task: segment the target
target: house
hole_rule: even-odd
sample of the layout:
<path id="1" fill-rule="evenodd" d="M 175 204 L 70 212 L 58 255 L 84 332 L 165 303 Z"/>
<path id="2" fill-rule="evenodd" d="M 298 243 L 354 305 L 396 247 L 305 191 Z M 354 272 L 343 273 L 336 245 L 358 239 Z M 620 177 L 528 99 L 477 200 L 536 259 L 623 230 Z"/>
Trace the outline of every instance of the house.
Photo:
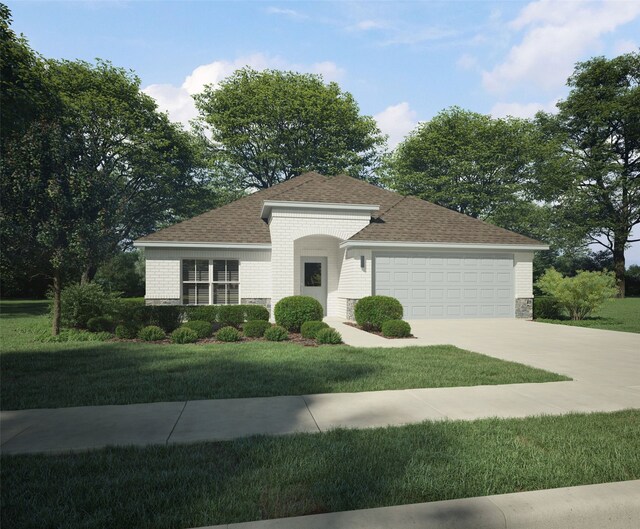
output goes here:
<path id="1" fill-rule="evenodd" d="M 134 245 L 145 249 L 146 267 L 146 303 L 151 304 L 260 304 L 270 308 L 284 297 L 297 294 L 313 296 L 322 303 L 326 315 L 352 319 L 355 304 L 360 298 L 373 294 L 388 295 L 399 299 L 403 306 L 405 319 L 506 317 L 532 318 L 532 263 L 534 252 L 549 248 L 538 241 L 410 196 L 404 196 L 346 176 L 329 177 L 314 173 L 307 173 L 137 240 Z"/>

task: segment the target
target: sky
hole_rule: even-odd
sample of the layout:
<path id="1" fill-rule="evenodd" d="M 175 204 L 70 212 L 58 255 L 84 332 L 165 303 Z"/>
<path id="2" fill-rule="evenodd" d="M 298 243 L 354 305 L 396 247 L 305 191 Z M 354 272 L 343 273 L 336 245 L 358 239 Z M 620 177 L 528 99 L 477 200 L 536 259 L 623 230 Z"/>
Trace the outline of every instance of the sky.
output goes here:
<path id="1" fill-rule="evenodd" d="M 197 115 L 191 95 L 200 92 L 205 84 L 216 84 L 239 67 L 272 68 L 317 73 L 353 94 L 363 114 L 374 116 L 383 132 L 389 135 L 389 143 L 392 148 L 419 122 L 429 120 L 440 111 L 453 105 L 498 117 L 509 115 L 531 118 L 538 110 L 554 111 L 556 102 L 567 96 L 566 80 L 577 62 L 599 55 L 610 57 L 640 49 L 640 0 L 428 1 L 313 2 L 293 1 L 83 1 L 6 1 L 12 12 L 14 30 L 25 35 L 34 49 L 49 58 L 93 60 L 97 57 L 136 71 L 143 88 L 173 120 L 185 123 Z M 640 243 L 627 250 L 628 263 L 640 264 Z"/>

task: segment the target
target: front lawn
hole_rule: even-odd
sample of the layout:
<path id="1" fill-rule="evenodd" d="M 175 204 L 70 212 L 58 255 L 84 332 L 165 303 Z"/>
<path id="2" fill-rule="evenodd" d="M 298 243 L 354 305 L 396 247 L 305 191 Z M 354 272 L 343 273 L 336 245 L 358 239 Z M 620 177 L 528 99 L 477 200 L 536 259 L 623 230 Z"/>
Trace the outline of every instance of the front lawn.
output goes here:
<path id="1" fill-rule="evenodd" d="M 542 370 L 462 350 L 452 346 L 413 347 L 398 349 L 362 349 L 345 346 L 304 347 L 296 344 L 259 342 L 218 345 L 165 345 L 117 342 L 81 342 L 43 343 L 37 340 L 48 332 L 45 302 L 2 303 L 0 321 L 2 378 L 0 388 L 2 410 L 15 409 L 246 397 L 419 388 L 558 381 L 569 378 Z"/>
<path id="2" fill-rule="evenodd" d="M 558 320 L 544 319 L 535 319 L 539 322 L 559 324 L 576 326 L 608 330 L 640 333 L 640 298 L 627 298 L 623 299 L 613 299 L 609 300 L 597 311 L 590 317 L 584 320 L 579 321 L 575 321 L 567 319 Z"/>
<path id="3" fill-rule="evenodd" d="M 630 411 L 518 419 L 441 422 L 368 430 L 336 430 L 321 434 L 304 434 L 282 437 L 257 437 L 226 442 L 144 448 L 114 448 L 84 453 L 52 456 L 40 455 L 2 457 L 1 527 L 82 527 L 87 528 L 120 527 L 155 528 L 192 527 L 311 514 L 627 480 L 640 479 L 640 411 Z"/>

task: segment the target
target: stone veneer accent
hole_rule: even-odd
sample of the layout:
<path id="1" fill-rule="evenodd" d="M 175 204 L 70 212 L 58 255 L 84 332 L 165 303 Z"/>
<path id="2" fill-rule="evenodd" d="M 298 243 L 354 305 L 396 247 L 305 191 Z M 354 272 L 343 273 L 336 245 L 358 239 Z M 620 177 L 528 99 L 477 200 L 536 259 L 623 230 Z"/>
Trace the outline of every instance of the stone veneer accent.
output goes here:
<path id="1" fill-rule="evenodd" d="M 346 298 L 346 319 L 350 321 L 355 321 L 355 306 L 359 299 Z"/>
<path id="2" fill-rule="evenodd" d="M 175 305 L 180 305 L 182 304 L 181 299 L 145 299 L 145 304 L 148 305 L 160 306 Z"/>
<path id="3" fill-rule="evenodd" d="M 269 298 L 241 298 L 241 302 L 242 304 L 253 305 L 260 305 L 266 307 L 270 312 L 271 308 L 271 299 Z"/>
<path id="4" fill-rule="evenodd" d="M 533 298 L 515 298 L 515 317 L 521 319 L 533 319 Z"/>

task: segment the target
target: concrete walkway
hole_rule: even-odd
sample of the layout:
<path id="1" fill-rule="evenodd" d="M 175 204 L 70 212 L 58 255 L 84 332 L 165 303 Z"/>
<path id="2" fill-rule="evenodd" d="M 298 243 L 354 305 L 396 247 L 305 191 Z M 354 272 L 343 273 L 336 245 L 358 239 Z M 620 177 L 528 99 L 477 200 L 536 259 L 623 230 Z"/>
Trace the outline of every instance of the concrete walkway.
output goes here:
<path id="1" fill-rule="evenodd" d="M 589 529 L 637 529 L 640 518 L 640 480 L 605 484 L 600 484 L 434 502 L 296 517 L 215 526 L 201 529 L 284 529 L 417 529 L 421 528 L 438 529 Z"/>

